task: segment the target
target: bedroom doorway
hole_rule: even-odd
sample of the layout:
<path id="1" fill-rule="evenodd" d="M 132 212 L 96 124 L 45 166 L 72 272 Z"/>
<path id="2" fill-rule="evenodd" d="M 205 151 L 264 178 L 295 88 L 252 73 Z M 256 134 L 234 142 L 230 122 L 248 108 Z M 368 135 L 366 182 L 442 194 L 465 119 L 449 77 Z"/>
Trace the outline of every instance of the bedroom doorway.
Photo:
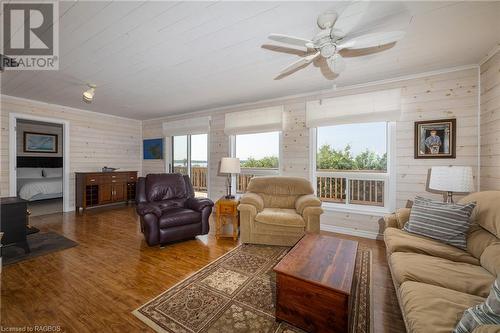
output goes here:
<path id="1" fill-rule="evenodd" d="M 21 198 L 29 201 L 28 206 L 31 216 L 38 216 L 63 212 L 63 181 L 62 177 L 63 173 L 63 124 L 43 122 L 23 119 L 18 119 L 16 123 L 16 147 L 17 195 Z"/>
<path id="2" fill-rule="evenodd" d="M 9 127 L 10 195 L 19 197 L 29 201 L 28 208 L 32 216 L 37 216 L 64 212 L 69 211 L 69 166 L 68 162 L 69 158 L 69 125 L 67 121 L 63 120 L 11 113 Z"/>

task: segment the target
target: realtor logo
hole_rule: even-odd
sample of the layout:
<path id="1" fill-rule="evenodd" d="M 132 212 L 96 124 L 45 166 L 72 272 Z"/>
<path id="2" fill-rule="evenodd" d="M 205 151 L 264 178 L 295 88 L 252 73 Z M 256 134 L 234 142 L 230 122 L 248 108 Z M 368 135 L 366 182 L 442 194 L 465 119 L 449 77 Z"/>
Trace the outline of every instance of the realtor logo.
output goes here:
<path id="1" fill-rule="evenodd" d="M 45 2 L 41 3 L 33 2 L 12 2 L 10 3 L 3 3 L 2 28 L 2 54 L 6 57 L 2 57 L 2 68 L 13 70 L 58 70 L 58 17 L 58 4 L 55 2 Z M 17 63 L 17 67 L 13 67 L 13 62 Z"/>

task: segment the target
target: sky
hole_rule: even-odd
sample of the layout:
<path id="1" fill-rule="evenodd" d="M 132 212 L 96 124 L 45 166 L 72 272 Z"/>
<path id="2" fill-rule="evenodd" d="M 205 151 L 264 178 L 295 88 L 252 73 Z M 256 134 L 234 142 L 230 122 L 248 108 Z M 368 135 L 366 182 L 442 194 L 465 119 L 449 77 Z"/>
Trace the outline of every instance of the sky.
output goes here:
<path id="1" fill-rule="evenodd" d="M 351 144 L 351 153 L 355 156 L 367 149 L 374 151 L 381 155 L 386 152 L 386 122 L 380 122 L 378 123 L 349 124 L 323 127 L 319 127 L 317 133 L 317 141 L 318 147 L 324 144 L 329 144 L 336 149 L 343 149 L 347 144 Z M 264 133 L 237 135 L 236 140 L 236 156 L 241 160 L 245 160 L 251 157 L 258 159 L 268 156 L 279 156 L 279 132 L 268 132 Z M 207 134 L 200 134 L 191 136 L 191 159 L 198 161 L 207 161 Z M 186 159 L 187 151 L 187 136 L 174 136 L 174 156 L 175 160 L 182 160 Z"/>
<path id="2" fill-rule="evenodd" d="M 317 133 L 317 144 L 318 148 L 325 144 L 330 144 L 335 150 L 343 149 L 347 144 L 351 144 L 351 151 L 353 156 L 355 156 L 367 149 L 374 151 L 380 155 L 386 153 L 386 122 L 378 122 L 376 123 L 371 123 L 349 124 L 324 127 L 319 127 Z"/>

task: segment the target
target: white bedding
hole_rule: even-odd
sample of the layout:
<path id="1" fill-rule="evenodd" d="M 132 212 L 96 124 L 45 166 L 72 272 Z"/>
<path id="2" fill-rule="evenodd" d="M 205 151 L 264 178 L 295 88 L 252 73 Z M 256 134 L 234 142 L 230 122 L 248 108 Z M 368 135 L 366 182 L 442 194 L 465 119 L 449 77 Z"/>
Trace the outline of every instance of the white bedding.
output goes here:
<path id="1" fill-rule="evenodd" d="M 62 196 L 62 178 L 23 178 L 21 179 L 17 179 L 17 183 L 18 193 L 19 197 L 26 200 L 36 200 L 35 197 L 53 197 Z"/>

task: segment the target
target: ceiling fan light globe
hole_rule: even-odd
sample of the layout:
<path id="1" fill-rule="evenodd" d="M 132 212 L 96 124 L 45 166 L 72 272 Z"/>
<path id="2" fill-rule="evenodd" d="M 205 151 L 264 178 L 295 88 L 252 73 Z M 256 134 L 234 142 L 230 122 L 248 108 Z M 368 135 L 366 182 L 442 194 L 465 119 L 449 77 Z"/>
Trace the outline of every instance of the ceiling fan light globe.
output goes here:
<path id="1" fill-rule="evenodd" d="M 95 88 L 91 88 L 83 92 L 82 97 L 83 97 L 83 101 L 87 103 L 91 103 L 93 100 L 94 95 L 95 91 Z"/>
<path id="2" fill-rule="evenodd" d="M 338 17 L 337 11 L 331 10 L 330 11 L 326 11 L 318 16 L 317 23 L 318 27 L 322 29 L 328 29 L 332 27 L 335 23 Z"/>

